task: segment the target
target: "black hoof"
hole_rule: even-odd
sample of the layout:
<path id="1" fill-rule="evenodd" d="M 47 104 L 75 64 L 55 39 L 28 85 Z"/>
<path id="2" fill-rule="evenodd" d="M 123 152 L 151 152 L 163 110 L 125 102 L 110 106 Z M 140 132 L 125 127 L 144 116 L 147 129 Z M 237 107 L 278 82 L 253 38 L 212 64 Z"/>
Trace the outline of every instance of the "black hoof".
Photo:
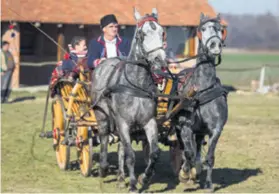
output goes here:
<path id="1" fill-rule="evenodd" d="M 106 177 L 108 170 L 107 168 L 103 169 L 105 168 L 99 168 L 99 176 L 102 178 Z"/>
<path id="2" fill-rule="evenodd" d="M 143 186 L 144 184 L 145 186 L 148 182 L 148 180 L 145 174 L 143 172 L 138 178 L 138 183 Z"/>
<path id="3" fill-rule="evenodd" d="M 130 188 L 129 190 L 129 194 L 130 193 L 136 194 L 140 192 L 136 189 L 138 188 Z"/>
<path id="4" fill-rule="evenodd" d="M 207 181 L 206 180 L 204 187 L 204 191 L 205 189 L 207 193 L 213 193 L 214 191 L 213 184 L 211 182 Z"/>

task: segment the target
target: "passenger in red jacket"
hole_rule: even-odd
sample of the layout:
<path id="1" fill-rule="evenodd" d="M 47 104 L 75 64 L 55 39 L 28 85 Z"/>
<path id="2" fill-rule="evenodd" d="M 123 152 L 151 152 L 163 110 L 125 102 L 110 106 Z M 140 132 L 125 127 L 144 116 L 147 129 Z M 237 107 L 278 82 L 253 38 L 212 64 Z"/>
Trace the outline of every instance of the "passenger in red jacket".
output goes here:
<path id="1" fill-rule="evenodd" d="M 86 41 L 85 37 L 75 36 L 72 40 L 70 45 L 69 46 L 69 54 L 66 54 L 65 59 L 61 61 L 58 62 L 55 68 L 52 73 L 51 78 L 51 83 L 50 83 L 52 91 L 52 97 L 55 93 L 54 89 L 56 84 L 59 80 L 60 78 L 71 77 L 69 78 L 74 78 L 79 75 L 78 74 L 78 68 L 77 63 L 78 59 L 83 58 L 85 58 L 87 54 L 87 50 Z"/>

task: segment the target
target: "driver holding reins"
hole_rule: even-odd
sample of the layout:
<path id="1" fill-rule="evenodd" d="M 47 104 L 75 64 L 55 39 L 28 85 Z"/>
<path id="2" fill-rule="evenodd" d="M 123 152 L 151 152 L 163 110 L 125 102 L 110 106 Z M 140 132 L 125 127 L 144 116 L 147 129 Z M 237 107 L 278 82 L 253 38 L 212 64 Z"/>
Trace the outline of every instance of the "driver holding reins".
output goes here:
<path id="1" fill-rule="evenodd" d="M 100 23 L 100 24 L 103 34 L 96 39 L 91 40 L 89 44 L 88 53 L 88 59 L 87 64 L 90 69 L 94 69 L 96 67 L 104 60 L 108 58 L 119 57 L 125 56 L 126 58 L 129 54 L 130 50 L 130 43 L 126 38 L 118 36 L 118 22 L 114 14 L 109 14 L 101 18 Z"/>

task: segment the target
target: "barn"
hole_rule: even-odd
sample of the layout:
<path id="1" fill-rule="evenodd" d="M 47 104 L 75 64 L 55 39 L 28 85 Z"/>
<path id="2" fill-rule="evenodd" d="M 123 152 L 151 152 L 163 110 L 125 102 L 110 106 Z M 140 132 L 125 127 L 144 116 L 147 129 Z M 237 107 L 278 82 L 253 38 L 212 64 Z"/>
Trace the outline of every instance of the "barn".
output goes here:
<path id="1" fill-rule="evenodd" d="M 135 27 L 135 20 L 133 16 L 133 7 L 136 7 L 142 15 L 151 12 L 153 6 L 157 8 L 159 15 L 159 21 L 167 30 L 168 53 L 179 59 L 185 57 L 194 56 L 197 52 L 198 41 L 196 35 L 196 27 L 198 26 L 200 14 L 202 12 L 210 16 L 217 16 L 214 10 L 209 4 L 207 0 L 193 0 L 189 1 L 173 0 L 120 0 L 108 1 L 86 0 L 75 1 L 71 0 L 62 0 L 58 1 L 52 0 L 1 0 L 2 9 L 1 22 L 2 29 L 1 34 L 2 40 L 6 40 L 10 42 L 12 52 L 16 61 L 16 68 L 13 76 L 12 87 L 15 88 L 26 86 L 43 85 L 47 84 L 52 70 L 57 61 L 61 60 L 64 54 L 62 50 L 34 26 L 40 29 L 48 35 L 65 49 L 73 36 L 80 35 L 87 37 L 88 41 L 100 35 L 99 19 L 104 15 L 112 13 L 116 15 L 120 24 L 120 35 L 132 39 Z M 195 60 L 183 65 L 186 66 L 193 64 Z"/>

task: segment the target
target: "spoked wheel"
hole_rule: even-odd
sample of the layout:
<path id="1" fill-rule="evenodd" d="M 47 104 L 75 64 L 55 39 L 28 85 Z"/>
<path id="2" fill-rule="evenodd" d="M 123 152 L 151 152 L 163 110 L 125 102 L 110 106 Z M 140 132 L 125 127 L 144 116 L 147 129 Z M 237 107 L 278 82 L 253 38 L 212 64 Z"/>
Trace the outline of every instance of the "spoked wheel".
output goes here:
<path id="1" fill-rule="evenodd" d="M 62 170 L 66 170 L 69 168 L 70 158 L 70 146 L 61 144 L 64 142 L 65 136 L 68 136 L 65 133 L 66 122 L 65 121 L 65 112 L 62 99 L 58 96 L 56 96 L 52 104 L 52 115 L 53 139 L 54 147 L 56 154 L 57 163 L 60 169 Z"/>
<path id="2" fill-rule="evenodd" d="M 142 143 L 142 148 L 144 157 L 144 161 L 147 166 L 148 164 L 149 158 L 150 148 L 149 144 L 147 140 L 143 140 Z"/>
<path id="3" fill-rule="evenodd" d="M 171 166 L 173 171 L 175 175 L 178 175 L 180 170 L 183 163 L 183 157 L 182 159 L 183 150 L 180 149 L 180 144 L 178 140 L 174 142 L 172 142 L 172 145 L 170 145 L 169 153 L 170 155 Z"/>
<path id="4" fill-rule="evenodd" d="M 93 164 L 93 145 L 91 136 L 88 135 L 88 127 L 78 127 L 77 136 L 77 146 L 78 152 L 77 150 L 81 174 L 85 177 L 86 177 L 90 176 Z"/>

